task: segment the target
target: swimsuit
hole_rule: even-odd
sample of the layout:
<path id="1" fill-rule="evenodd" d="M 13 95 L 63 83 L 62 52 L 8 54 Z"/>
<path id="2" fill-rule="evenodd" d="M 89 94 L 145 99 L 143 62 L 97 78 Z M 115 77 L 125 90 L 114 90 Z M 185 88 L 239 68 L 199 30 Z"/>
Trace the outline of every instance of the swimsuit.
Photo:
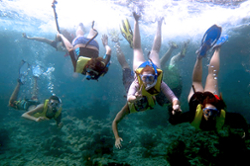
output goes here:
<path id="1" fill-rule="evenodd" d="M 35 100 L 30 100 L 26 99 L 24 100 L 14 101 L 12 107 L 14 107 L 16 109 L 20 110 L 24 110 L 28 111 L 29 107 L 33 105 L 37 106 L 38 104 L 39 106 L 40 102 Z"/>
<path id="2" fill-rule="evenodd" d="M 87 38 L 83 36 L 79 36 L 81 37 L 78 37 L 74 40 L 72 44 L 74 48 L 77 44 L 86 44 L 90 39 Z M 93 40 L 87 45 L 94 46 L 99 50 L 99 46 L 97 42 L 94 40 Z"/>

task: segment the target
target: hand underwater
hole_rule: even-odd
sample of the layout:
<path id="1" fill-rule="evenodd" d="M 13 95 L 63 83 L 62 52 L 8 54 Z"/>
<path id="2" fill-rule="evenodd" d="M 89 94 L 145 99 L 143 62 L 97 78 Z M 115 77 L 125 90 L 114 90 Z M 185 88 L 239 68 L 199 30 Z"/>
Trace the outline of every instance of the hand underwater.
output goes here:
<path id="1" fill-rule="evenodd" d="M 38 117 L 36 120 L 36 122 L 44 121 L 45 120 L 49 120 L 47 118 L 43 117 Z"/>
<path id="2" fill-rule="evenodd" d="M 122 147 L 121 142 L 122 141 L 124 140 L 120 137 L 118 137 L 115 142 L 115 144 L 116 148 L 120 149 Z"/>
<path id="3" fill-rule="evenodd" d="M 177 104 L 173 105 L 172 109 L 173 107 L 172 114 L 173 115 L 178 114 L 182 112 L 182 111 L 179 105 Z"/>
<path id="4" fill-rule="evenodd" d="M 140 88 L 135 94 L 136 99 L 139 100 L 142 98 L 142 88 L 143 86 L 140 87 Z"/>
<path id="5" fill-rule="evenodd" d="M 108 36 L 105 34 L 103 34 L 102 37 L 102 41 L 104 48 L 107 44 L 108 46 Z"/>

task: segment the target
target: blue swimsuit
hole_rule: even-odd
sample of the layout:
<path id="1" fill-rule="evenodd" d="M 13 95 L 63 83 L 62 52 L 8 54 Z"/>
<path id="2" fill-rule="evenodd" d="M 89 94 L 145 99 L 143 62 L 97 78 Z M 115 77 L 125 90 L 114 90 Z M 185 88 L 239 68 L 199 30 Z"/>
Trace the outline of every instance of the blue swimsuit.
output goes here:
<path id="1" fill-rule="evenodd" d="M 87 38 L 83 36 L 79 36 L 81 37 L 77 37 L 76 40 L 74 40 L 72 44 L 74 48 L 77 44 L 86 44 L 90 39 Z M 99 47 L 98 43 L 94 40 L 93 40 L 87 45 L 94 46 L 97 48 L 98 48 L 99 51 Z"/>

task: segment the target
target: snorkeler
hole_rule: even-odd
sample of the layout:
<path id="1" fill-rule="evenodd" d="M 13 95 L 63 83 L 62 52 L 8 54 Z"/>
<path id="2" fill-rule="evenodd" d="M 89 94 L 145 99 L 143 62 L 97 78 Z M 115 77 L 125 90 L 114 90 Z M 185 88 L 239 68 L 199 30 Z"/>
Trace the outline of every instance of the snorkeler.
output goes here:
<path id="1" fill-rule="evenodd" d="M 11 96 L 9 100 L 9 106 L 17 110 L 23 110 L 28 111 L 21 115 L 24 118 L 38 122 L 45 120 L 47 120 L 54 119 L 58 128 L 61 128 L 63 125 L 61 121 L 62 113 L 62 102 L 60 98 L 54 95 L 53 95 L 48 99 L 46 99 L 44 103 L 40 104 L 37 97 L 38 93 L 37 81 L 39 77 L 42 73 L 40 68 L 39 66 L 35 66 L 32 70 L 33 75 L 34 83 L 33 91 L 31 99 L 27 99 L 17 100 L 21 85 L 25 84 L 25 81 L 27 76 L 30 69 L 30 67 L 28 63 L 22 60 L 21 64 L 19 68 L 19 76 L 16 87 Z"/>
<path id="2" fill-rule="evenodd" d="M 133 13 L 135 20 L 134 32 L 133 39 L 133 48 L 134 52 L 133 69 L 135 72 L 136 76 L 129 88 L 127 98 L 127 102 L 120 112 L 118 113 L 113 121 L 112 126 L 113 132 L 115 136 L 116 141 L 115 142 L 115 146 L 120 149 L 122 138 L 118 134 L 117 125 L 124 117 L 130 113 L 133 113 L 148 110 L 153 108 L 155 104 L 155 96 L 162 90 L 164 94 L 172 104 L 173 113 L 177 112 L 181 112 L 178 99 L 171 90 L 166 83 L 162 82 L 162 71 L 160 68 L 159 52 L 161 44 L 161 28 L 163 19 L 159 20 L 158 23 L 157 32 L 154 40 L 153 47 L 150 53 L 149 57 L 150 61 L 145 61 L 142 51 L 141 47 L 141 43 L 138 20 L 140 16 L 135 13 Z M 121 64 L 123 68 L 129 65 L 123 65 Z M 127 75 L 132 74 L 128 72 Z M 120 62 L 118 57 L 118 61 Z M 129 78 L 131 79 L 131 75 Z"/>
<path id="3" fill-rule="evenodd" d="M 185 57 L 188 44 L 189 44 L 190 40 L 188 40 L 183 43 L 183 45 L 181 51 L 172 57 L 171 56 L 173 50 L 177 48 L 178 47 L 176 43 L 172 42 L 169 42 L 170 47 L 166 53 L 161 57 L 160 62 L 162 67 L 163 73 L 163 81 L 169 86 L 176 96 L 178 99 L 181 95 L 182 91 L 182 80 L 180 72 L 178 63 Z M 161 91 L 157 96 L 156 94 L 156 99 L 157 103 L 161 106 L 163 106 L 170 103 L 169 101 Z M 170 57 L 171 57 L 171 58 L 169 64 L 167 65 L 165 65 L 167 61 L 168 61 Z"/>
<path id="4" fill-rule="evenodd" d="M 192 86 L 190 92 L 188 96 L 189 108 L 188 112 L 181 113 L 174 115 L 170 114 L 169 122 L 172 124 L 177 124 L 185 122 L 190 122 L 192 126 L 198 129 L 205 130 L 213 130 L 217 131 L 221 130 L 224 126 L 228 126 L 234 128 L 240 128 L 244 130 L 244 135 L 242 136 L 249 139 L 248 126 L 246 121 L 242 115 L 238 113 L 227 112 L 225 111 L 226 105 L 221 95 L 218 90 L 218 77 L 220 66 L 220 53 L 221 45 L 227 40 L 228 36 L 223 36 L 219 39 L 221 32 L 221 27 L 214 25 L 206 32 L 202 41 L 200 49 L 198 49 L 196 62 L 194 66 L 192 80 Z M 206 80 L 205 88 L 203 88 L 202 83 L 202 59 L 206 56 L 206 52 L 211 48 L 215 49 L 213 55 L 208 66 L 208 74 Z"/>
<path id="5" fill-rule="evenodd" d="M 175 55 L 171 57 L 173 50 L 177 48 L 177 44 L 173 42 L 169 42 L 169 47 L 168 51 L 164 54 L 160 60 L 164 73 L 162 74 L 167 76 L 165 78 L 163 75 L 163 80 L 168 84 L 176 96 L 179 98 L 181 94 L 182 88 L 182 83 L 180 73 L 178 69 L 178 62 L 180 62 L 185 56 L 187 48 L 187 46 L 190 41 L 189 39 L 188 41 L 184 42 L 183 46 L 180 52 Z M 127 94 L 128 92 L 129 87 L 134 80 L 134 74 L 125 58 L 123 51 L 121 50 L 120 41 L 123 40 L 119 38 L 119 32 L 115 30 L 110 30 L 108 34 L 111 38 L 111 41 L 115 43 L 116 54 L 118 61 L 122 68 L 123 74 L 123 84 Z M 120 25 L 120 30 L 122 35 L 128 42 L 131 48 L 133 47 L 133 32 L 130 25 L 128 21 L 128 19 L 124 19 Z M 169 103 L 168 99 L 165 96 L 161 91 L 160 94 L 156 95 L 156 99 L 158 104 L 162 106 Z M 170 60 L 169 65 L 165 65 L 166 63 L 170 58 Z"/>
<path id="6" fill-rule="evenodd" d="M 87 37 L 84 36 L 83 25 L 84 24 L 80 23 L 76 32 L 76 36 L 71 45 L 71 42 L 67 40 L 67 38 L 63 36 L 63 35 L 59 33 L 58 35 L 62 40 L 63 41 L 66 48 L 69 53 L 74 68 L 74 72 L 80 73 L 84 75 L 86 75 L 86 79 L 89 80 L 98 80 L 99 76 L 103 76 L 108 72 L 108 68 L 110 64 L 111 53 L 111 49 L 108 45 L 108 39 L 107 35 L 103 35 L 102 38 L 102 43 L 106 50 L 106 55 L 105 53 L 104 57 L 99 57 L 99 46 L 95 38 L 98 34 L 98 33 L 94 28 L 94 23 L 93 21 L 92 26 L 92 27 Z"/>
<path id="7" fill-rule="evenodd" d="M 53 0 L 52 5 L 53 10 L 54 12 L 54 16 L 57 28 L 58 36 L 59 37 L 60 37 L 64 44 L 71 58 L 72 63 L 74 70 L 74 72 L 80 73 L 87 76 L 85 78 L 88 80 L 98 80 L 100 76 L 104 76 L 108 71 L 108 68 L 110 64 L 111 54 L 111 49 L 108 45 L 108 38 L 106 34 L 102 35 L 102 41 L 103 45 L 106 50 L 106 54 L 102 57 L 99 57 L 99 45 L 97 41 L 94 39 L 98 36 L 98 32 L 94 27 L 94 21 L 92 22 L 92 26 L 90 31 L 86 38 L 84 35 L 84 27 L 82 23 L 80 23 L 76 31 L 76 36 L 71 43 L 61 32 L 60 33 L 57 17 L 56 8 L 57 1 Z"/>

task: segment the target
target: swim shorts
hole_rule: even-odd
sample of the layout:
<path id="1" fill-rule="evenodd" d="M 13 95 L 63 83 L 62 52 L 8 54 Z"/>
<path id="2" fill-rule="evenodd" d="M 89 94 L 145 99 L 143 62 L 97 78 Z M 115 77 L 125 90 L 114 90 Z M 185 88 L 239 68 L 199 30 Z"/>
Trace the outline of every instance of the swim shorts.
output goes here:
<path id="1" fill-rule="evenodd" d="M 12 108 L 13 107 L 16 109 L 20 110 L 24 110 L 28 111 L 29 107 L 33 105 L 37 106 L 38 104 L 39 106 L 40 102 L 35 100 L 26 100 L 28 99 L 24 100 L 14 101 Z"/>

